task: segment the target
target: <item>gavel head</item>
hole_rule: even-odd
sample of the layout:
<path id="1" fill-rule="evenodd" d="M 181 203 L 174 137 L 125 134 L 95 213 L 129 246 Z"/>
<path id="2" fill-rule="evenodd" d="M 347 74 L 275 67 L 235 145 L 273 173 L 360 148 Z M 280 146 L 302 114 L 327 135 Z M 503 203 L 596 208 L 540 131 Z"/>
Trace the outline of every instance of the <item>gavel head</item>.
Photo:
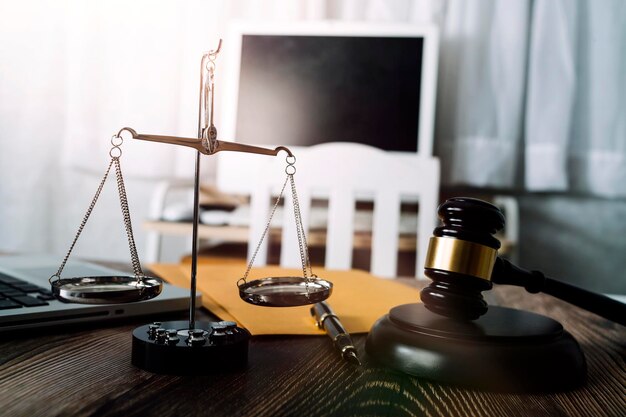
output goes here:
<path id="1" fill-rule="evenodd" d="M 421 299 L 426 308 L 440 315 L 465 320 L 474 320 L 487 312 L 487 305 L 482 296 L 481 292 L 492 288 L 491 276 L 496 259 L 500 243 L 493 235 L 504 227 L 505 220 L 501 211 L 495 206 L 481 200 L 470 198 L 458 197 L 447 200 L 438 208 L 438 215 L 443 224 L 435 229 L 431 238 L 424 267 L 426 276 L 434 281 L 421 291 Z"/>

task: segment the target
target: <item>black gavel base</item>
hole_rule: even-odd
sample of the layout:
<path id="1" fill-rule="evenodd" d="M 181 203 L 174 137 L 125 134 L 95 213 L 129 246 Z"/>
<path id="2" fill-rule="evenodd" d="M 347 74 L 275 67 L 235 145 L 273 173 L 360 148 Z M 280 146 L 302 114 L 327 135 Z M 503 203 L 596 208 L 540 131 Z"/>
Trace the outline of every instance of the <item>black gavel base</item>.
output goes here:
<path id="1" fill-rule="evenodd" d="M 460 321 L 438 315 L 425 308 L 423 304 L 416 303 L 397 306 L 375 323 L 368 336 L 366 343 L 366 352 L 379 362 L 393 369 L 422 378 L 478 389 L 506 392 L 554 392 L 574 388 L 583 384 L 586 377 L 586 363 L 583 353 L 574 338 L 557 321 L 541 315 L 509 308 L 490 306 L 486 314 L 474 321 Z"/>

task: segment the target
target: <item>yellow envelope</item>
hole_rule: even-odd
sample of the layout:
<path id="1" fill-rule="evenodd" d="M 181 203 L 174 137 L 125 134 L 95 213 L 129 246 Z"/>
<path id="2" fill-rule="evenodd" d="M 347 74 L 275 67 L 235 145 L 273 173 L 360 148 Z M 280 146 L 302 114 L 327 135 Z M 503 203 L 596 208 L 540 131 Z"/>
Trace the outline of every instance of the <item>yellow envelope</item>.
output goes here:
<path id="1" fill-rule="evenodd" d="M 202 294 L 202 305 L 222 319 L 235 321 L 255 335 L 318 335 L 322 333 L 316 326 L 310 314 L 310 306 L 290 307 L 264 307 L 252 305 L 241 300 L 236 282 L 243 274 L 246 268 L 241 265 L 207 265 L 199 264 L 197 272 L 197 288 Z M 367 333 L 376 320 L 388 312 L 395 305 L 419 302 L 419 292 L 416 288 L 388 279 L 378 278 L 364 271 L 357 270 L 339 271 L 316 268 L 315 272 L 319 277 L 333 282 L 333 292 L 327 301 L 331 306 L 349 333 Z M 152 264 L 150 269 L 174 285 L 189 287 L 190 265 Z M 277 266 L 252 268 L 248 280 L 274 276 L 302 276 L 302 269 L 284 269 Z"/>

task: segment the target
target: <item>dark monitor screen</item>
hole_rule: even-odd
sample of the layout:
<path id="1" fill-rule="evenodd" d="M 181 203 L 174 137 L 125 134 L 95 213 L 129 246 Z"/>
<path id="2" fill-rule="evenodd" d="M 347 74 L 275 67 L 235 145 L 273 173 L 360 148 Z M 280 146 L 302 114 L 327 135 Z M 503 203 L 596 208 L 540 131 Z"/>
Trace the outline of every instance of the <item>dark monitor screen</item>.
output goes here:
<path id="1" fill-rule="evenodd" d="M 254 144 L 313 145 L 332 141 L 357 142 L 392 151 L 416 152 L 419 126 L 420 87 L 424 39 L 419 37 L 290 36 L 286 35 L 244 35 L 242 41 L 236 129 L 237 141 Z"/>

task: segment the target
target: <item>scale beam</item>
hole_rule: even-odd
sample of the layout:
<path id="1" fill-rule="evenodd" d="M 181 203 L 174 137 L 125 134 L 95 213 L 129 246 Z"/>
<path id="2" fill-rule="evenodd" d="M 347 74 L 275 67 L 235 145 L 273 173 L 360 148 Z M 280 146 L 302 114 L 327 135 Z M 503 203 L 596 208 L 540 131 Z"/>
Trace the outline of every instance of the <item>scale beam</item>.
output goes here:
<path id="1" fill-rule="evenodd" d="M 137 133 L 133 128 L 125 127 L 118 132 L 119 137 L 122 132 L 126 131 L 130 133 L 134 139 L 184 146 L 194 148 L 199 152 L 206 155 L 212 155 L 218 152 L 225 151 L 240 152 L 274 156 L 278 155 L 279 151 L 285 151 L 291 158 L 293 154 L 287 147 L 281 146 L 272 149 L 260 147 L 239 143 L 224 141 L 208 138 L 202 138 L 202 139 L 160 135 L 144 134 Z"/>

